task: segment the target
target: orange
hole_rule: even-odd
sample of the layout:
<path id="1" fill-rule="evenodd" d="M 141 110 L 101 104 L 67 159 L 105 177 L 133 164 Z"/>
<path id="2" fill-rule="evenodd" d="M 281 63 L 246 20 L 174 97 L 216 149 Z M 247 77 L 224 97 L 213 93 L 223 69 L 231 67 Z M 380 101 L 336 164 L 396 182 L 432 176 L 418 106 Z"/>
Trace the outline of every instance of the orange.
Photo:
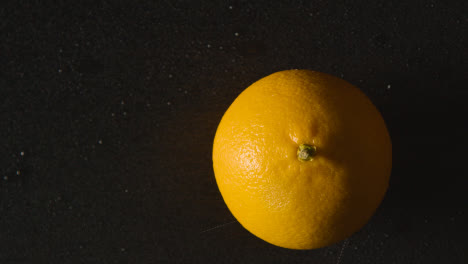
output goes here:
<path id="1" fill-rule="evenodd" d="M 379 112 L 367 97 L 357 88 L 343 80 L 327 74 L 308 70 L 288 70 L 272 74 L 257 81 L 240 94 L 225 113 L 217 129 L 213 149 L 213 163 L 216 180 L 223 198 L 229 209 L 242 226 L 261 239 L 278 246 L 293 249 L 310 249 L 324 247 L 344 239 L 365 225 L 378 207 L 387 189 L 391 170 L 391 142 L 384 121 Z"/>

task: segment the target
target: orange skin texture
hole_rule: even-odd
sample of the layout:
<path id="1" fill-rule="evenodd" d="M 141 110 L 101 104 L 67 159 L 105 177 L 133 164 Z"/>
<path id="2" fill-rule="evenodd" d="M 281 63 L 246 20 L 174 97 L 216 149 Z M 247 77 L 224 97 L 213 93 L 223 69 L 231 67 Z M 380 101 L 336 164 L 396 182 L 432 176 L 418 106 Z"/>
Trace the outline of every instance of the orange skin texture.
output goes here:
<path id="1" fill-rule="evenodd" d="M 257 81 L 240 94 L 225 113 L 217 129 L 213 147 L 213 165 L 217 184 L 226 204 L 239 223 L 254 235 L 274 245 L 292 249 L 313 249 L 330 245 L 348 237 L 367 223 L 381 202 L 388 187 L 392 161 L 391 141 L 384 121 L 379 112 L 366 95 L 357 88 L 343 80 L 327 74 L 308 70 L 288 70 L 272 74 Z M 297 151 L 301 143 L 316 146 L 317 152 L 311 161 L 299 161 Z"/>

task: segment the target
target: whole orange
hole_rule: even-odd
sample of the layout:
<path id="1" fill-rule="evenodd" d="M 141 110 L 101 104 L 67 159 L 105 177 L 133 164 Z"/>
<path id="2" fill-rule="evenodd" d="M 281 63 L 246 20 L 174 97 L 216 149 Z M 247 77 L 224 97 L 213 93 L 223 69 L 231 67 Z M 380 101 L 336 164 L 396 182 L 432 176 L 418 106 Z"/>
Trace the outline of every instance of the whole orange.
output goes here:
<path id="1" fill-rule="evenodd" d="M 272 74 L 257 81 L 240 94 L 225 113 L 217 129 L 213 149 L 213 162 L 216 181 L 225 202 L 232 213 L 242 226 L 258 237 L 277 246 L 294 249 L 310 249 L 323 247 L 344 239 L 365 225 L 381 202 L 387 189 L 391 170 L 391 142 L 384 121 L 379 112 L 369 99 L 357 88 L 343 80 L 327 74 L 308 70 L 288 70 Z"/>

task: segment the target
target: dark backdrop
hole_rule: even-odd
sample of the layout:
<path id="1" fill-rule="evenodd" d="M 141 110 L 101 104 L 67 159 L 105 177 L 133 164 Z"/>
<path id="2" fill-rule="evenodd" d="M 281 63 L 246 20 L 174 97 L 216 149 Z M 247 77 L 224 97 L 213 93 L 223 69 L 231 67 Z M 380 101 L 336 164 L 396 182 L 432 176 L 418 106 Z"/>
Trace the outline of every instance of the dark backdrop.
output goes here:
<path id="1" fill-rule="evenodd" d="M 257 1 L 167 1 L 74 1 L 49 4 L 44 1 L 10 1 L 0 3 L 0 263 L 368 263 L 468 263 L 467 222 L 467 65 L 467 1 L 461 1 Z M 239 93 L 254 81 L 273 72 L 293 68 L 306 68 L 334 74 L 358 86 L 371 98 L 385 118 L 393 141 L 393 169 L 390 188 L 380 208 L 369 223 L 345 242 L 318 250 L 296 251 L 271 246 L 250 234 L 234 220 L 221 198 L 212 172 L 211 149 L 216 127 L 224 112 Z"/>

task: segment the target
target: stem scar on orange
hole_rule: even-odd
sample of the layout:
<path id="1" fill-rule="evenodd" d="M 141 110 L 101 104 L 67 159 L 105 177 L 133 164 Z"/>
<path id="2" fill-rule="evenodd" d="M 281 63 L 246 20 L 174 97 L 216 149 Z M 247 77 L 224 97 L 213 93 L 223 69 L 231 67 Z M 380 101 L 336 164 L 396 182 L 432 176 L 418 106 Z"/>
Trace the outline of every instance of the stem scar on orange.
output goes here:
<path id="1" fill-rule="evenodd" d="M 391 169 L 392 150 L 390 138 L 384 121 L 379 112 L 366 95 L 357 88 L 343 80 L 327 74 L 308 70 L 288 70 L 272 74 L 257 81 L 240 94 L 225 113 L 217 129 L 213 149 L 213 163 L 216 181 L 225 202 L 232 213 L 242 226 L 261 239 L 278 246 L 293 249 L 313 249 L 330 245 L 346 238 L 366 224 L 379 205 L 387 190 Z"/>

